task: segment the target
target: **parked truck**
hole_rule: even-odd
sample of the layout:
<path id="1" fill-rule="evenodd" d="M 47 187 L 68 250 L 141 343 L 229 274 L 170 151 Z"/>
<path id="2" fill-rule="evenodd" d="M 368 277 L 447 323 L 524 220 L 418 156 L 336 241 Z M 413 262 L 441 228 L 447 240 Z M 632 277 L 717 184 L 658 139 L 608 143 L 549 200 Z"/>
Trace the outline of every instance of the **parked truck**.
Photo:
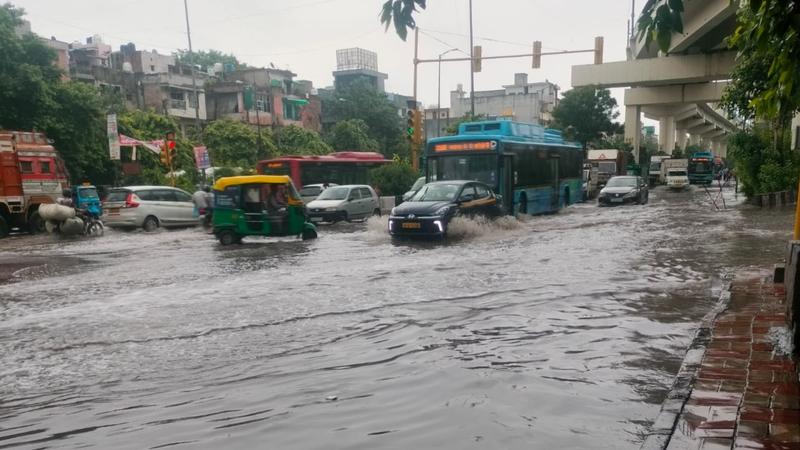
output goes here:
<path id="1" fill-rule="evenodd" d="M 650 158 L 650 162 L 648 175 L 648 179 L 650 186 L 654 186 L 664 184 L 665 180 L 661 170 L 662 162 L 670 158 L 669 157 L 663 156 L 653 156 Z"/>
<path id="2" fill-rule="evenodd" d="M 68 177 L 63 161 L 44 134 L 35 132 L 9 131 L 0 131 L 0 238 L 7 236 L 11 230 L 15 228 L 35 233 L 44 230 L 44 222 L 37 211 L 41 204 L 55 203 L 63 190 L 68 185 Z"/>
<path id="3" fill-rule="evenodd" d="M 597 184 L 600 188 L 604 187 L 609 179 L 614 176 L 625 174 L 626 167 L 625 152 L 615 149 L 597 149 L 595 150 L 588 150 L 587 156 L 587 160 L 592 166 L 597 168 Z"/>

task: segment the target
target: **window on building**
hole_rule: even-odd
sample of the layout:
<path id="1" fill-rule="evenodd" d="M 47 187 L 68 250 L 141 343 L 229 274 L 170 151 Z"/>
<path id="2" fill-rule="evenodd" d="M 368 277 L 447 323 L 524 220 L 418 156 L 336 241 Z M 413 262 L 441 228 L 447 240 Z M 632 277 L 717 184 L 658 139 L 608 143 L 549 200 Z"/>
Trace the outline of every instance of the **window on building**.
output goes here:
<path id="1" fill-rule="evenodd" d="M 197 108 L 198 103 L 197 102 L 197 97 L 194 92 L 187 92 L 186 97 L 188 102 L 188 106 L 191 108 Z"/>
<path id="2" fill-rule="evenodd" d="M 150 65 L 150 70 L 151 72 L 155 72 L 155 65 Z"/>
<path id="3" fill-rule="evenodd" d="M 257 95 L 256 98 L 256 109 L 259 111 L 266 112 L 270 112 L 271 110 L 269 99 L 266 95 Z"/>
<path id="4" fill-rule="evenodd" d="M 186 109 L 186 97 L 183 91 L 175 90 L 170 92 L 170 107 L 174 109 Z"/>
<path id="5" fill-rule="evenodd" d="M 283 104 L 284 114 L 284 118 L 290 120 L 300 120 L 300 108 L 293 102 L 288 101 L 284 101 Z"/>

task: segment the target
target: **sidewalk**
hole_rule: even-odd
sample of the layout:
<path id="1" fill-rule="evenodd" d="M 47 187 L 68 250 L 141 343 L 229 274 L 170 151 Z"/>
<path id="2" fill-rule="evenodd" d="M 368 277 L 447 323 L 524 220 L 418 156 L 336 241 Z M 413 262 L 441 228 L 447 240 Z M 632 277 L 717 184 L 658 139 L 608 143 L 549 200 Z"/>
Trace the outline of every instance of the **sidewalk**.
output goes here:
<path id="1" fill-rule="evenodd" d="M 730 300 L 722 313 L 710 324 L 706 333 L 699 333 L 697 350 L 706 349 L 701 359 L 694 363 L 683 363 L 682 374 L 686 382 L 684 388 L 673 389 L 657 423 L 673 425 L 671 431 L 648 437 L 643 448 L 692 449 L 800 449 L 800 383 L 798 379 L 797 362 L 784 352 L 785 346 L 780 343 L 781 338 L 788 340 L 784 286 L 772 284 L 765 272 L 736 279 L 732 284 Z"/>

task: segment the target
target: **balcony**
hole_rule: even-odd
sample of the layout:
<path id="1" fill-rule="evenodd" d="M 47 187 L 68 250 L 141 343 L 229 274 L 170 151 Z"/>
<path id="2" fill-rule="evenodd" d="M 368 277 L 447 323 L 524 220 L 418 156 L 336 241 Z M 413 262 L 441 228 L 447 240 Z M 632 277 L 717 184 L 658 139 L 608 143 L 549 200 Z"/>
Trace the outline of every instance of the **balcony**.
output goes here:
<path id="1" fill-rule="evenodd" d="M 187 104 L 186 100 L 170 99 L 170 108 L 173 109 L 182 110 L 186 110 L 187 108 Z"/>

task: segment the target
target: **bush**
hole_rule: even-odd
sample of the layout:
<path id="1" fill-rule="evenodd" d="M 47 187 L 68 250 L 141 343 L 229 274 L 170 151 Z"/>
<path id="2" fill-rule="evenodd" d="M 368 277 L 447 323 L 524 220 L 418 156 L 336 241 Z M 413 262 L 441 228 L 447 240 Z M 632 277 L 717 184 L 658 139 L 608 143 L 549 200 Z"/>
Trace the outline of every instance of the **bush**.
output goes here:
<path id="1" fill-rule="evenodd" d="M 394 163 L 382 166 L 371 171 L 371 177 L 372 185 L 380 191 L 379 195 L 386 196 L 402 195 L 409 189 L 420 175 L 407 161 L 396 160 Z"/>

